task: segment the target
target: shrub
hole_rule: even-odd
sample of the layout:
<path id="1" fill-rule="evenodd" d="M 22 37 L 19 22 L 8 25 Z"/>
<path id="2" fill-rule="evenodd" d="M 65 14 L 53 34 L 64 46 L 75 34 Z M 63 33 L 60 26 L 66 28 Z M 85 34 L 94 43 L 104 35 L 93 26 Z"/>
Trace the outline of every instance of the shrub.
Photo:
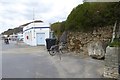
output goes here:
<path id="1" fill-rule="evenodd" d="M 119 38 L 115 38 L 112 43 L 109 44 L 110 47 L 120 47 L 120 39 Z"/>

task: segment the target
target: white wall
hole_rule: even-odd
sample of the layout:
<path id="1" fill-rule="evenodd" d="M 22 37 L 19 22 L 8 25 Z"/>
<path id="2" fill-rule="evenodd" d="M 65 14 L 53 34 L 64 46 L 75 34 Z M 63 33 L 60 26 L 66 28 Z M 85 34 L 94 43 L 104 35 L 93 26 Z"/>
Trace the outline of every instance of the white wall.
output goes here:
<path id="1" fill-rule="evenodd" d="M 37 23 L 37 24 L 35 23 L 30 24 L 30 25 L 23 28 L 23 37 L 24 37 L 24 40 L 23 40 L 27 44 L 32 46 L 37 46 L 37 37 L 36 36 L 37 33 L 45 33 L 45 40 L 46 38 L 49 38 L 49 35 L 50 35 L 50 29 L 49 28 L 43 28 L 43 27 L 50 27 L 48 25 L 40 24 L 40 23 L 39 24 Z M 32 27 L 39 27 L 39 28 L 32 28 Z M 44 45 L 46 45 L 46 40 Z M 28 36 L 28 39 L 25 37 Z M 40 28 L 41 26 L 42 28 Z M 30 28 L 31 28 L 31 29 Z M 25 31 L 26 30 L 26 31 Z"/>
<path id="2" fill-rule="evenodd" d="M 32 34 L 32 30 L 28 30 L 24 32 L 23 33 L 23 37 L 24 37 L 23 41 L 27 44 L 30 45 L 31 41 L 32 43 L 32 38 L 30 38 L 30 34 Z M 27 38 L 28 35 L 28 40 Z"/>
<path id="3" fill-rule="evenodd" d="M 37 44 L 37 33 L 45 33 L 45 39 L 48 38 L 49 38 L 49 31 L 50 33 L 49 28 L 44 28 L 40 29 L 35 29 L 35 39 L 33 36 L 33 44 L 31 44 L 36 46 Z M 46 45 L 46 41 L 44 40 L 45 45 Z M 33 34 L 34 36 L 34 33 Z"/>

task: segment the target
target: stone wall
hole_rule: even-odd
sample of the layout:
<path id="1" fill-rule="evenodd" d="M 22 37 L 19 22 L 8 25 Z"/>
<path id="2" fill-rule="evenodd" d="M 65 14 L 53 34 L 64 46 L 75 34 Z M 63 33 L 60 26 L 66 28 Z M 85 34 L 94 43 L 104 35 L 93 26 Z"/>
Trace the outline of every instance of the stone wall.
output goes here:
<path id="1" fill-rule="evenodd" d="M 120 60 L 119 58 L 120 54 L 119 56 L 120 48 L 119 46 L 119 48 L 117 47 L 107 47 L 105 57 L 105 64 L 104 73 L 104 77 L 111 78 L 118 78 L 119 75 L 118 70 L 118 66 L 120 61 L 118 60 Z"/>
<path id="2" fill-rule="evenodd" d="M 72 51 L 78 54 L 81 54 L 88 55 L 88 51 L 87 48 L 88 44 L 92 42 L 101 41 L 105 46 L 106 48 L 106 46 L 110 41 L 112 37 L 112 26 L 108 26 L 106 27 L 98 28 L 93 31 L 85 33 L 81 32 L 69 32 L 68 37 L 68 47 L 69 51 Z"/>
<path id="3" fill-rule="evenodd" d="M 118 48 L 111 47 L 113 48 L 109 47 L 107 47 L 112 38 L 113 26 L 107 26 L 109 27 L 104 27 L 96 29 L 93 31 L 87 33 L 79 32 L 69 32 L 68 37 L 68 47 L 69 51 L 73 51 L 73 52 L 78 54 L 78 55 L 80 54 L 89 56 L 88 55 L 88 45 L 92 43 L 103 42 L 101 43 L 105 45 L 103 46 L 105 50 L 104 49 L 105 53 L 105 58 L 104 63 L 105 61 L 104 75 L 103 73 L 104 77 L 111 78 L 118 78 L 119 75 L 118 70 L 118 65 L 120 65 L 120 58 L 119 60 L 120 54 L 119 55 L 120 51 L 120 48 L 116 47 Z"/>

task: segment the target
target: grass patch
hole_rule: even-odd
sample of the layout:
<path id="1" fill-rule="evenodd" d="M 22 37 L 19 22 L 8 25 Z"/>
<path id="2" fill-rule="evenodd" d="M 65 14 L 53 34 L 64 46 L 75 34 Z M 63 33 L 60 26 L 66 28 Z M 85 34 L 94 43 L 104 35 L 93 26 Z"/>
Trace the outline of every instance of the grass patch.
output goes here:
<path id="1" fill-rule="evenodd" d="M 115 38 L 112 43 L 109 44 L 110 47 L 120 47 L 120 39 L 119 38 Z"/>

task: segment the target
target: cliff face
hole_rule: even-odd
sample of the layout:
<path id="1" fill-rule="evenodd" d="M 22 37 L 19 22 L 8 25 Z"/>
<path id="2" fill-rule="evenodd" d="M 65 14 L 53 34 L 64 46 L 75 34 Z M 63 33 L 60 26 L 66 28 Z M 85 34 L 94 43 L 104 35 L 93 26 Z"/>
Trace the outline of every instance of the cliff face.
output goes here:
<path id="1" fill-rule="evenodd" d="M 72 51 L 78 54 L 81 54 L 88 55 L 88 51 L 87 48 L 88 44 L 99 41 L 103 43 L 105 47 L 107 46 L 110 41 L 112 37 L 112 29 L 113 31 L 112 26 L 106 26 L 108 27 L 104 27 L 98 28 L 90 32 L 85 33 L 81 32 L 69 32 L 68 35 L 68 47 L 69 51 Z"/>

